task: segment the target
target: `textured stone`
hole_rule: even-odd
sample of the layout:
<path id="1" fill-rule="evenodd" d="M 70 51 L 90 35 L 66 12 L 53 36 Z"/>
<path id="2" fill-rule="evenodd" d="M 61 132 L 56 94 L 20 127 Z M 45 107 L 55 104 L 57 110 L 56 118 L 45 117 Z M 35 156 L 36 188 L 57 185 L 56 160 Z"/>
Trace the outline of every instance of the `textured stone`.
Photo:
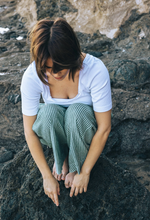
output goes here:
<path id="1" fill-rule="evenodd" d="M 122 155 L 124 158 L 126 154 L 127 155 L 131 157 L 134 156 L 144 159 L 146 159 L 150 157 L 150 147 L 149 149 L 150 143 L 150 139 L 149 141 L 150 133 L 150 129 L 149 125 L 150 123 L 150 119 L 146 121 L 145 122 L 132 119 L 130 121 L 126 120 L 119 124 L 113 129 L 112 130 L 108 139 L 106 146 L 104 150 L 104 153 L 111 158 L 118 156 L 118 157 Z"/>
<path id="2" fill-rule="evenodd" d="M 7 151 L 2 153 L 1 152 L 0 159 L 0 163 L 3 163 L 12 159 L 13 159 L 13 153 L 11 151 Z"/>
<path id="3" fill-rule="evenodd" d="M 150 95 L 146 93 L 141 93 L 134 91 L 126 91 L 122 89 L 118 89 L 114 88 L 113 87 L 112 92 L 113 107 L 112 112 L 112 125 L 115 126 L 118 122 L 123 121 L 129 119 L 133 119 L 146 121 L 146 120 L 150 119 Z"/>
<path id="4" fill-rule="evenodd" d="M 9 96 L 8 97 L 8 101 L 13 102 L 11 103 L 15 104 L 21 101 L 21 95 L 19 94 L 13 94 Z"/>
<path id="5" fill-rule="evenodd" d="M 111 81 L 114 87 L 115 86 L 122 85 L 123 87 L 132 85 L 136 85 L 141 84 L 148 81 L 150 84 L 150 77 L 149 72 L 150 68 L 150 64 L 143 60 L 141 60 L 137 62 L 130 60 L 115 60 L 110 63 L 109 63 L 108 67 L 111 79 Z"/>
<path id="6" fill-rule="evenodd" d="M 63 181 L 60 182 L 60 194 L 59 198 L 60 206 L 56 207 L 50 199 L 44 194 L 42 184 L 42 178 L 27 148 L 25 148 L 17 154 L 13 161 L 3 167 L 1 177 L 1 189 L 2 193 L 1 206 L 1 215 L 2 219 L 9 220 L 26 219 L 30 220 L 35 219 L 47 220 L 52 219 L 77 219 L 81 220 L 84 219 L 88 220 L 95 219 L 119 219 L 148 219 L 150 214 L 150 194 L 129 171 L 124 170 L 113 163 L 105 157 L 100 157 L 91 174 L 90 180 L 87 192 L 71 198 L 69 196 L 70 189 L 66 189 L 64 186 Z M 45 149 L 45 154 L 50 167 L 52 167 L 53 158 L 49 149 Z"/>

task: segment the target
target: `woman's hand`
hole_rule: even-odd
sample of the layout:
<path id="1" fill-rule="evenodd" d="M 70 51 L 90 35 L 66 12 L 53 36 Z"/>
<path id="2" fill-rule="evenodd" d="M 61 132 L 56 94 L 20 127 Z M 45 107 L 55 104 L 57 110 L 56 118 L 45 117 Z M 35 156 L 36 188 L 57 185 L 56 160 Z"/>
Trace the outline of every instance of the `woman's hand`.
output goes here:
<path id="1" fill-rule="evenodd" d="M 58 195 L 60 195 L 60 189 L 59 184 L 55 178 L 53 177 L 46 177 L 48 178 L 43 178 L 43 183 L 44 191 L 47 196 L 52 199 L 52 201 L 57 205 L 55 206 L 59 206 L 59 205 Z"/>
<path id="2" fill-rule="evenodd" d="M 74 177 L 74 178 L 71 189 L 70 193 L 70 197 L 72 197 L 74 193 L 75 197 L 76 195 L 77 197 L 78 193 L 82 193 L 83 191 L 85 192 L 87 191 L 87 187 L 89 182 L 90 174 L 79 173 L 81 174 L 76 174 Z"/>

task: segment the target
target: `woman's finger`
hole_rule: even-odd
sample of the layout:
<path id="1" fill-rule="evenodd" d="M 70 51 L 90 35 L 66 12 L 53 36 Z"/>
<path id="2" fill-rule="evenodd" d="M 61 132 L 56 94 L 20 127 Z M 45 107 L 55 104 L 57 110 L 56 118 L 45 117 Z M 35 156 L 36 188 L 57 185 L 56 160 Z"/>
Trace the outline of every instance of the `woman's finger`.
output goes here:
<path id="1" fill-rule="evenodd" d="M 72 197 L 75 189 L 76 188 L 72 185 L 70 192 L 70 197 Z"/>
<path id="2" fill-rule="evenodd" d="M 60 187 L 58 186 L 57 190 L 57 194 L 60 195 Z"/>
<path id="3" fill-rule="evenodd" d="M 87 190 L 87 187 L 84 187 L 84 192 L 88 191 Z"/>
<path id="4" fill-rule="evenodd" d="M 54 197 L 52 193 L 50 193 L 49 192 L 48 197 L 52 199 L 51 200 L 55 203 L 54 201 Z"/>
<path id="5" fill-rule="evenodd" d="M 44 190 L 45 194 L 49 197 L 49 195 L 52 193 L 50 193 L 46 190 Z"/>
<path id="6" fill-rule="evenodd" d="M 81 187 L 79 190 L 80 195 L 83 191 L 83 188 Z"/>
<path id="7" fill-rule="evenodd" d="M 55 206 L 59 206 L 59 202 L 57 193 L 54 193 L 54 203 L 57 205 Z"/>
<path id="8" fill-rule="evenodd" d="M 77 196 L 79 191 L 79 188 L 76 187 L 74 195 Z"/>

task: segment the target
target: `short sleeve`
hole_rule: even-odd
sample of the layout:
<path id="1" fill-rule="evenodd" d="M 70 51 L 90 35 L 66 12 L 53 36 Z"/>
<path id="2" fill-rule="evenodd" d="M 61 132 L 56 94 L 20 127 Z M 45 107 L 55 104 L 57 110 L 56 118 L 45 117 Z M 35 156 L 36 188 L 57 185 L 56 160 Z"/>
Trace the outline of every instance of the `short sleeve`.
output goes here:
<path id="1" fill-rule="evenodd" d="M 111 90 L 110 83 L 110 79 L 109 74 L 107 69 L 101 60 L 100 62 L 99 60 L 99 64 L 96 64 L 96 68 L 94 71 L 93 78 L 91 82 L 90 88 L 92 100 L 93 106 L 93 110 L 96 112 L 104 112 L 109 111 L 112 107 Z"/>
<path id="2" fill-rule="evenodd" d="M 25 72 L 23 76 L 20 89 L 21 89 L 21 93 L 22 107 L 22 112 L 23 114 L 28 116 L 32 116 L 36 115 L 38 111 L 39 105 L 40 96 L 42 91 L 41 90 L 40 80 L 37 75 L 38 74 L 34 72 L 35 70 L 36 69 L 32 68 L 33 63 L 32 63 Z"/>

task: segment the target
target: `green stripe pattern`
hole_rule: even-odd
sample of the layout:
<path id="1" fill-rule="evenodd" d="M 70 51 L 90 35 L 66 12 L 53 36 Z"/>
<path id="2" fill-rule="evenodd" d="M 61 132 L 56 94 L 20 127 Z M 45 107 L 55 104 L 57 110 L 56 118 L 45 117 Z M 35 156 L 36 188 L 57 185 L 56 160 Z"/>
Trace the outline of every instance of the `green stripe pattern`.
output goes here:
<path id="1" fill-rule="evenodd" d="M 41 143 L 48 146 L 53 149 L 54 158 L 56 166 L 56 170 L 57 174 L 61 174 L 63 163 L 66 157 L 68 156 L 69 172 L 77 171 L 79 175 L 81 168 L 85 160 L 93 137 L 97 129 L 97 125 L 93 109 L 91 106 L 80 103 L 75 103 L 66 108 L 62 106 L 54 104 L 40 104 L 40 105 L 36 120 L 34 123 L 32 128 L 39 138 Z"/>

